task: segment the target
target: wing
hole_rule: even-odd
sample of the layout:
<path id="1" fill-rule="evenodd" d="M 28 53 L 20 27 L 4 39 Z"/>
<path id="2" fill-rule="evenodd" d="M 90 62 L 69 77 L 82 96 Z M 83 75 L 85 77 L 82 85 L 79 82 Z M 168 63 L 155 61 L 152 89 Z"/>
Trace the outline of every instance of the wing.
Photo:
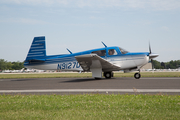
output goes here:
<path id="1" fill-rule="evenodd" d="M 84 71 L 90 71 L 90 69 L 98 68 L 102 68 L 102 71 L 106 72 L 107 71 L 115 71 L 120 70 L 120 67 L 111 63 L 97 55 L 98 54 L 87 54 L 85 55 L 75 56 L 76 59 L 79 63 L 80 64 Z"/>

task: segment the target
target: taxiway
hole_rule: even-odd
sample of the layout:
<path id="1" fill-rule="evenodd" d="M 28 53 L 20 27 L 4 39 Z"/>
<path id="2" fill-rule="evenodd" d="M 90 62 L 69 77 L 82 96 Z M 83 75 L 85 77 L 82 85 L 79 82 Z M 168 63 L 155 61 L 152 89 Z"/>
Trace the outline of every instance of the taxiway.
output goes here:
<path id="1" fill-rule="evenodd" d="M 160 93 L 167 94 L 180 94 L 180 78 L 143 78 L 139 79 L 129 78 L 125 78 L 101 79 L 97 80 L 92 78 L 30 78 L 26 79 L 0 79 L 0 94 L 15 94 L 19 93 L 24 94 L 78 94 L 91 93 L 95 93 L 112 94 L 110 93 L 119 94 L 127 94 L 125 93 L 132 94 L 145 94 L 156 94 Z"/>

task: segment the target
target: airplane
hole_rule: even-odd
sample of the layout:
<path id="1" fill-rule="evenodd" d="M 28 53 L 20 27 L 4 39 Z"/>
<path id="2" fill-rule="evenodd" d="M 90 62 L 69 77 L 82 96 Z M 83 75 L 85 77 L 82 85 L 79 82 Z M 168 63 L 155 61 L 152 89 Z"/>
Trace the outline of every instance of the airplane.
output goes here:
<path id="1" fill-rule="evenodd" d="M 151 48 L 149 43 L 149 52 L 145 52 L 133 53 L 129 52 L 124 49 L 120 47 L 114 46 L 116 47 L 108 47 L 102 42 L 104 46 L 104 48 L 94 49 L 81 52 L 73 53 L 68 49 L 66 50 L 68 50 L 70 54 L 51 55 L 47 56 L 46 53 L 46 49 L 45 36 L 41 36 L 39 37 L 34 37 L 33 41 L 30 48 L 26 58 L 24 62 L 24 66 L 29 69 L 51 70 L 73 71 L 86 72 L 92 72 L 92 77 L 96 78 L 94 79 L 99 79 L 103 77 L 104 76 L 105 78 L 109 79 L 113 77 L 113 71 L 118 71 L 123 70 L 125 74 L 126 73 L 134 71 L 139 71 L 134 74 L 134 79 L 139 79 L 141 76 L 140 72 L 140 68 L 144 66 L 146 64 L 152 59 L 159 56 L 158 54 L 151 53 Z"/>

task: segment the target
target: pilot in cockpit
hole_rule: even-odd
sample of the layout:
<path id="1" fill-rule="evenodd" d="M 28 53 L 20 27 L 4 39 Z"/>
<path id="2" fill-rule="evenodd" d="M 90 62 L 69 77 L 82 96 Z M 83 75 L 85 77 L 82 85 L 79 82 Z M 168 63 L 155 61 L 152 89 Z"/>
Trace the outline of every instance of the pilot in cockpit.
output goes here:
<path id="1" fill-rule="evenodd" d="M 109 55 L 114 55 L 114 49 L 110 49 L 108 52 Z"/>

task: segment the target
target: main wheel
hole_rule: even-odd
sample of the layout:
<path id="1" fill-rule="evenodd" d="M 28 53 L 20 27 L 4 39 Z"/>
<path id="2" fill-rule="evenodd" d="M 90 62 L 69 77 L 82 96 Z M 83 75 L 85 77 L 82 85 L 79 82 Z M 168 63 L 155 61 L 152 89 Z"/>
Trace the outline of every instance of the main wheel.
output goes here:
<path id="1" fill-rule="evenodd" d="M 139 79 L 141 76 L 141 74 L 139 73 L 135 73 L 134 76 L 135 79 Z"/>
<path id="2" fill-rule="evenodd" d="M 104 75 L 106 79 L 111 79 L 109 78 L 113 77 L 113 73 L 111 72 L 104 72 Z"/>

